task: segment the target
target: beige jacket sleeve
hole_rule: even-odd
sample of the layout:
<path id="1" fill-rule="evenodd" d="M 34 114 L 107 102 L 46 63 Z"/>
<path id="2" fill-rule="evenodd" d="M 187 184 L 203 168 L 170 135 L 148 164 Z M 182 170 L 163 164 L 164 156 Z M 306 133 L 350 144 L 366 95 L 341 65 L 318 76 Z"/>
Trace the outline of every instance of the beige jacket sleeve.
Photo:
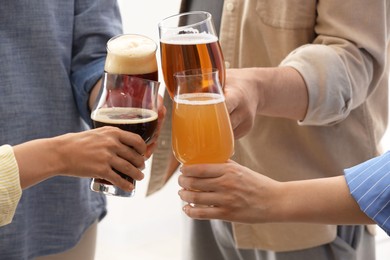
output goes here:
<path id="1" fill-rule="evenodd" d="M 21 197 L 22 191 L 20 184 L 18 167 L 13 151 L 12 147 L 8 145 L 0 146 L 0 226 L 8 224 L 12 221 L 18 203 Z"/>
<path id="2" fill-rule="evenodd" d="M 317 10 L 318 14 L 315 29 L 316 37 L 312 44 L 302 46 L 293 51 L 281 62 L 281 66 L 292 66 L 300 72 L 307 84 L 309 96 L 309 105 L 306 117 L 300 124 L 305 125 L 324 125 L 336 123 L 345 119 L 353 109 L 361 105 L 367 98 L 383 76 L 386 70 L 386 61 L 389 33 L 387 29 L 390 25 L 388 13 L 390 3 L 385 0 L 377 0 L 369 3 L 365 0 L 348 0 L 344 1 L 334 0 L 318 2 Z"/>

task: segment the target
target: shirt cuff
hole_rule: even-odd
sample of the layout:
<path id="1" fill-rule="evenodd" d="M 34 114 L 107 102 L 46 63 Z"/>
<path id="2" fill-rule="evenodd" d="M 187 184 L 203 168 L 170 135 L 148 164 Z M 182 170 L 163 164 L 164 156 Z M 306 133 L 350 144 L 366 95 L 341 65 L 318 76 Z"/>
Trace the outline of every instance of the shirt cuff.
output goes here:
<path id="1" fill-rule="evenodd" d="M 301 125 L 330 125 L 341 121 L 347 117 L 350 112 L 352 93 L 350 83 L 346 78 L 347 73 L 342 61 L 335 51 L 328 46 L 315 44 L 309 44 L 298 48 L 290 53 L 281 63 L 279 66 L 287 67 L 292 67 L 300 73 L 306 83 L 309 99 L 309 103 L 307 113 L 304 120 L 297 122 Z"/>
<path id="2" fill-rule="evenodd" d="M 390 176 L 390 152 L 387 152 L 381 156 L 376 157 L 363 163 L 344 170 L 346 181 L 351 194 L 358 204 L 360 208 L 366 215 L 372 219 L 383 229 L 390 235 L 390 219 L 389 215 L 390 211 L 390 205 L 389 201 L 390 195 L 390 188 L 389 184 Z"/>
<path id="3" fill-rule="evenodd" d="M 90 126 L 92 126 L 92 121 L 90 117 L 91 112 L 88 105 L 89 97 L 91 90 L 99 79 L 102 77 L 104 70 L 105 56 L 91 63 L 77 71 L 73 73 L 72 78 L 72 85 L 78 109 L 82 119 Z"/>
<path id="4" fill-rule="evenodd" d="M 20 185 L 19 172 L 18 166 L 14 155 L 12 147 L 9 145 L 0 146 L 0 226 L 8 224 L 11 222 L 22 194 L 22 190 Z"/>

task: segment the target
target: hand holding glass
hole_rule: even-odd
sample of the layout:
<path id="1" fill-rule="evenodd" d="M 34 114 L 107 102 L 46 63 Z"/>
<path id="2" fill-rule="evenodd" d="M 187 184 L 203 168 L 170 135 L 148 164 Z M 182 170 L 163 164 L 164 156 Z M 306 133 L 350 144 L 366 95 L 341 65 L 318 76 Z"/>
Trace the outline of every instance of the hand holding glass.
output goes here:
<path id="1" fill-rule="evenodd" d="M 152 138 L 157 128 L 158 118 L 157 103 L 159 83 L 157 80 L 157 64 L 155 54 L 157 47 L 153 41 L 146 37 L 139 35 L 120 35 L 111 39 L 107 44 L 107 55 L 100 96 L 96 103 L 91 115 L 92 120 L 95 128 L 105 126 L 115 126 L 120 128 L 140 135 L 146 143 Z M 128 192 L 124 191 L 105 180 L 99 179 L 92 179 L 91 186 L 91 190 L 111 195 L 126 197 L 130 197 L 134 195 L 135 190 Z M 135 187 L 135 181 L 130 177 L 119 172 L 114 169 L 121 177 L 131 181 Z"/>
<path id="2" fill-rule="evenodd" d="M 159 82 L 139 78 L 126 75 L 114 75 L 105 73 L 103 81 L 103 92 L 98 103 L 91 116 L 95 128 L 105 126 L 115 126 L 120 128 L 140 135 L 146 143 L 152 138 L 157 127 L 158 118 L 157 105 L 157 101 Z M 102 192 L 106 194 L 127 197 L 133 196 L 135 190 L 130 192 L 126 192 L 113 185 L 108 181 L 100 179 L 92 179 L 91 188 L 94 191 Z M 116 172 L 120 175 L 131 182 L 135 185 L 135 181 L 130 177 L 117 171 Z"/>

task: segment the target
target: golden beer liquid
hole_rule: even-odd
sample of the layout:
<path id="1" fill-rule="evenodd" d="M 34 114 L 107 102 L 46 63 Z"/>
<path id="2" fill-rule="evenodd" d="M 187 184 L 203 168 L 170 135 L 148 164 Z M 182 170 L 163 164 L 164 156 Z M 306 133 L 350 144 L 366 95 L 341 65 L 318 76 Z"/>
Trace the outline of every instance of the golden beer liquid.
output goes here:
<path id="1" fill-rule="evenodd" d="M 233 135 L 228 114 L 223 96 L 219 94 L 203 93 L 197 93 L 193 94 L 184 94 L 180 96 L 180 100 L 175 97 L 173 105 L 172 126 L 172 144 L 175 157 L 183 164 L 214 163 L 220 163 L 225 162 L 233 155 L 234 147 Z"/>
<path id="2" fill-rule="evenodd" d="M 166 88 L 171 98 L 174 96 L 176 86 L 174 76 L 176 72 L 192 69 L 207 69 L 216 68 L 219 72 L 219 79 L 222 87 L 224 86 L 225 78 L 225 67 L 224 60 L 220 45 L 217 37 L 209 34 L 180 34 L 169 37 L 161 38 L 160 44 L 161 56 L 161 61 Z"/>

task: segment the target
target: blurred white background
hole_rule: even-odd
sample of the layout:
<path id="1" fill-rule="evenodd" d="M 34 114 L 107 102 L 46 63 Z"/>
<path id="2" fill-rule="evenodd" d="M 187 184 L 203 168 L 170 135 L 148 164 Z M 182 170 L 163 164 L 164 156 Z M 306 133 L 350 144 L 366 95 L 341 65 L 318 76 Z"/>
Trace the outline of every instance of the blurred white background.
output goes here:
<path id="1" fill-rule="evenodd" d="M 145 169 L 146 178 L 137 184 L 136 196 L 132 198 L 124 198 L 108 197 L 108 214 L 99 225 L 97 247 L 96 260 L 186 260 L 181 249 L 182 228 L 184 216 L 181 210 L 182 205 L 177 193 L 179 189 L 177 182 L 177 176 L 173 177 L 163 189 L 150 197 L 145 197 L 149 174 L 149 169 Z M 125 33 L 134 33 L 146 35 L 158 42 L 158 21 L 179 11 L 180 0 L 119 0 Z M 390 255 L 390 240 L 384 232 L 378 228 L 377 245 L 377 260 L 388 260 Z M 390 149 L 390 134 L 387 134 L 384 140 L 385 149 Z M 159 51 L 156 56 L 159 58 Z M 160 80 L 162 76 L 160 71 Z"/>

